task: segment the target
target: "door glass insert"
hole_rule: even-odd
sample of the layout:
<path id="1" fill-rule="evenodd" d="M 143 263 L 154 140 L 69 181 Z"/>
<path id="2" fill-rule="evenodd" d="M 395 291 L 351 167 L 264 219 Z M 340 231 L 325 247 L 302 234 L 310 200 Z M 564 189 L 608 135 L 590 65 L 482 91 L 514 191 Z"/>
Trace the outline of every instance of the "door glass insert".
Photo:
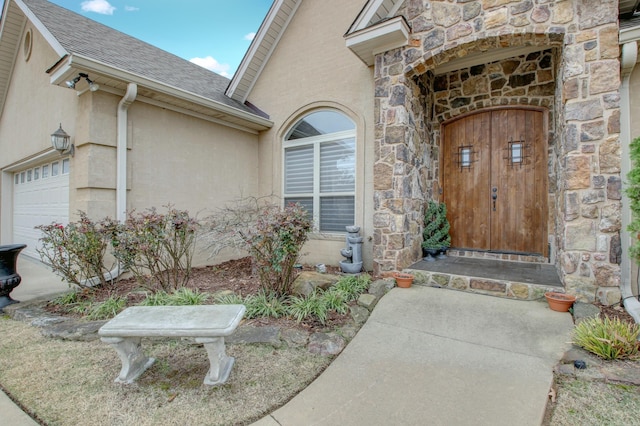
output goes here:
<path id="1" fill-rule="evenodd" d="M 456 161 L 461 171 L 467 169 L 471 169 L 471 164 L 475 161 L 473 157 L 474 157 L 475 152 L 469 144 L 468 146 L 459 146 L 456 156 Z"/>
<path id="2" fill-rule="evenodd" d="M 508 165 L 513 167 L 515 165 L 521 166 L 525 164 L 525 160 L 528 155 L 526 155 L 527 147 L 523 138 L 521 136 L 520 140 L 514 141 L 511 137 L 508 143 L 507 150 L 507 156 L 504 158 L 508 161 Z"/>

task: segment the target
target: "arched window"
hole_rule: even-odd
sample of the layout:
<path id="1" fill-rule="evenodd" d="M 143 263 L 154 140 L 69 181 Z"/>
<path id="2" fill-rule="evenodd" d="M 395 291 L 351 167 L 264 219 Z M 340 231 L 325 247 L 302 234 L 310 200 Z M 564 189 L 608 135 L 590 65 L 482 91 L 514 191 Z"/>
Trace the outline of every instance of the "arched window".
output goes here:
<path id="1" fill-rule="evenodd" d="M 342 113 L 329 110 L 323 110 L 308 114 L 294 125 L 287 133 L 284 139 L 284 203 L 297 202 L 304 206 L 309 213 L 313 215 L 315 230 L 322 232 L 345 232 L 345 226 L 355 225 L 355 187 L 356 129 L 354 123 Z"/>

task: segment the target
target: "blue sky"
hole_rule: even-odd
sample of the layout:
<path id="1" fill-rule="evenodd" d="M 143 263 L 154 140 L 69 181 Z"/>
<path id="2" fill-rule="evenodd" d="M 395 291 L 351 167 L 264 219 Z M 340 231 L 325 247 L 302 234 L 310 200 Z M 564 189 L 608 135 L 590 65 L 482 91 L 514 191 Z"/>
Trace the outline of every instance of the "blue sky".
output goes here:
<path id="1" fill-rule="evenodd" d="M 213 71 L 230 78 L 238 67 L 252 39 L 271 6 L 272 0 L 50 0 L 56 4 L 132 36 L 205 67 Z"/>

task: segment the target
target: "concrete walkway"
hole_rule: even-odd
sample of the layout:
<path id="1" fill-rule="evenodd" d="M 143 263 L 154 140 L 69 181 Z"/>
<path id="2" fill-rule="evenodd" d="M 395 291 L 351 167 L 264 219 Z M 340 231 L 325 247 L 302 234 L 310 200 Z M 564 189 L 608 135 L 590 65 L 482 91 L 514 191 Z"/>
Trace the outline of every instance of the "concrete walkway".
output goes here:
<path id="1" fill-rule="evenodd" d="M 550 311 L 545 303 L 516 301 L 435 288 L 415 286 L 409 289 L 395 289 L 383 297 L 362 329 L 324 373 L 306 389 L 284 406 L 255 424 L 261 426 L 336 425 L 539 425 L 543 417 L 554 366 L 567 348 L 573 326 L 570 314 Z M 68 287 L 40 263 L 21 256 L 17 267 L 23 281 L 10 296 L 23 301 L 67 291 Z M 15 426 L 33 426 L 37 424 L 25 414 L 4 394 L 0 391 L 0 423 Z"/>
<path id="2" fill-rule="evenodd" d="M 517 301 L 434 288 L 415 286 L 409 289 L 394 289 L 380 301 L 367 322 L 347 347 L 319 378 L 286 405 L 254 424 L 261 426 L 330 425 L 540 425 L 544 414 L 554 366 L 568 348 L 573 325 L 570 314 L 551 311 L 545 303 Z"/>

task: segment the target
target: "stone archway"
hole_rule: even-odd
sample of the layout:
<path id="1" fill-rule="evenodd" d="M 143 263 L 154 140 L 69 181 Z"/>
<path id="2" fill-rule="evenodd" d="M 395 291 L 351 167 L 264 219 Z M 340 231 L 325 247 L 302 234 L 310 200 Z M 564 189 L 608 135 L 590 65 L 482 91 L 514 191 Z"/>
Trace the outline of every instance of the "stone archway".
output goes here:
<path id="1" fill-rule="evenodd" d="M 439 123 L 450 116 L 493 105 L 510 104 L 547 106 L 549 110 L 550 148 L 549 183 L 550 240 L 554 247 L 550 255 L 569 291 L 593 301 L 597 289 L 615 287 L 619 284 L 620 193 L 619 98 L 619 69 L 615 7 L 609 4 L 554 1 L 540 5 L 525 3 L 506 5 L 501 2 L 482 2 L 452 3 L 435 1 L 426 6 L 421 2 L 407 2 L 398 11 L 408 22 L 412 32 L 408 46 L 377 55 L 375 63 L 375 85 L 376 155 L 374 190 L 374 265 L 378 271 L 400 269 L 419 259 L 423 208 L 426 200 L 439 197 Z M 440 75 L 476 67 L 515 58 L 527 58 L 532 52 L 549 50 L 556 61 L 552 69 L 554 80 L 552 95 L 540 84 L 533 86 L 524 72 L 513 75 L 526 90 L 521 94 L 495 94 L 490 84 L 487 97 L 470 99 L 466 104 L 458 97 L 446 95 L 451 99 L 439 112 L 436 89 Z M 562 78 L 555 84 L 556 75 Z"/>

